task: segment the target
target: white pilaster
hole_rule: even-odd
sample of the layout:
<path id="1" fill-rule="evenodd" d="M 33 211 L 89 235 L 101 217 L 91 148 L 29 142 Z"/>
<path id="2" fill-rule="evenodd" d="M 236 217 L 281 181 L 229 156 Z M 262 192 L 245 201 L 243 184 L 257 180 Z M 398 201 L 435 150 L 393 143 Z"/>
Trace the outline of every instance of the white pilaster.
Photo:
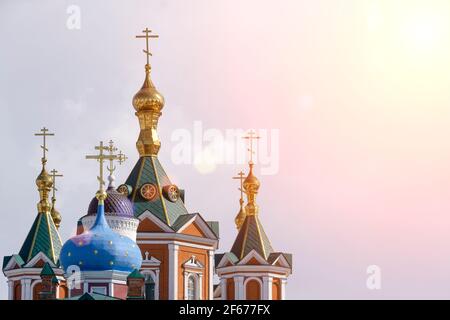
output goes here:
<path id="1" fill-rule="evenodd" d="M 12 280 L 8 280 L 8 300 L 13 300 L 14 298 L 14 281 Z"/>
<path id="2" fill-rule="evenodd" d="M 177 300 L 178 296 L 178 254 L 179 246 L 171 243 L 169 245 L 168 243 L 169 255 L 169 300 Z"/>
<path id="3" fill-rule="evenodd" d="M 22 279 L 21 282 L 21 295 L 22 293 L 21 299 L 24 300 L 29 300 L 33 299 L 31 297 L 30 291 L 31 293 L 31 279 Z"/>
<path id="4" fill-rule="evenodd" d="M 155 300 L 159 300 L 159 287 L 160 277 L 159 275 L 160 271 L 161 270 L 157 269 L 155 271 Z"/>
<path id="5" fill-rule="evenodd" d="M 264 276 L 263 279 L 262 298 L 264 300 L 272 300 L 272 287 L 273 279 L 272 277 Z"/>
<path id="6" fill-rule="evenodd" d="M 285 279 L 281 279 L 280 295 L 280 299 L 283 300 L 287 299 L 286 298 L 286 296 L 285 292 L 287 280 Z"/>
<path id="7" fill-rule="evenodd" d="M 203 294 L 203 274 L 199 273 L 201 274 L 198 274 L 198 300 L 202 300 L 204 299 Z"/>
<path id="8" fill-rule="evenodd" d="M 220 281 L 221 296 L 221 300 L 227 300 L 227 279 L 223 278 L 221 278 Z"/>
<path id="9" fill-rule="evenodd" d="M 214 251 L 210 250 L 208 251 L 209 257 L 209 268 L 208 287 L 208 296 L 209 300 L 213 300 L 214 299 L 213 295 L 214 295 L 213 291 L 214 291 L 213 279 L 214 275 Z"/>
<path id="10" fill-rule="evenodd" d="M 235 292 L 235 296 L 234 300 L 243 300 L 244 298 L 244 277 L 242 276 L 236 276 L 235 278 L 234 276 Z"/>

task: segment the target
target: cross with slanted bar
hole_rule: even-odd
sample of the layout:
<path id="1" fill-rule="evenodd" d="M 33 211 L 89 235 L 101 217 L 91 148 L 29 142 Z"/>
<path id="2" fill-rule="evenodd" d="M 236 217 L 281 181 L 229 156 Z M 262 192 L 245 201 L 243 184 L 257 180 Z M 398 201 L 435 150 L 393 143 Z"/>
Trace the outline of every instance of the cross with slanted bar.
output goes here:
<path id="1" fill-rule="evenodd" d="M 149 39 L 152 38 L 157 38 L 160 36 L 152 34 L 151 35 L 152 31 L 147 28 L 146 29 L 142 31 L 145 35 L 137 35 L 136 38 L 145 38 L 146 40 L 146 49 L 143 49 L 143 51 L 146 55 L 147 61 L 147 65 L 149 65 L 149 56 L 152 56 L 152 54 L 149 50 Z"/>
<path id="2" fill-rule="evenodd" d="M 62 174 L 58 174 L 58 171 L 55 169 L 54 169 L 50 171 L 52 178 L 53 183 L 52 188 L 52 199 L 55 198 L 55 192 L 59 190 L 56 187 L 56 177 L 63 177 L 63 175 Z"/>
<path id="3" fill-rule="evenodd" d="M 251 131 L 248 132 L 248 135 L 243 137 L 243 139 L 245 139 L 249 140 L 249 147 L 247 150 L 249 151 L 250 155 L 250 159 L 249 163 L 252 164 L 253 164 L 253 154 L 255 153 L 253 149 L 253 140 L 261 139 L 260 138 L 260 136 L 257 136 L 255 132 L 251 130 Z"/>
<path id="4" fill-rule="evenodd" d="M 45 127 L 43 127 L 40 131 L 40 133 L 36 133 L 33 135 L 38 136 L 42 136 L 43 138 L 43 143 L 41 146 L 41 147 L 43 150 L 43 155 L 42 160 L 43 162 L 46 161 L 46 152 L 48 151 L 46 143 L 46 137 L 49 136 L 54 136 L 54 133 L 49 133 L 49 130 Z"/>

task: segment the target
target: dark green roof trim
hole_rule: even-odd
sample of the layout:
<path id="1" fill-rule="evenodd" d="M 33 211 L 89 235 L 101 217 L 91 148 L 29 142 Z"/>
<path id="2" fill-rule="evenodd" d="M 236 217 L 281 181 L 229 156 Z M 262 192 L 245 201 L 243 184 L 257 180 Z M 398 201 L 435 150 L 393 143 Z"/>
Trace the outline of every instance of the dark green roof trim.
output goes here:
<path id="1" fill-rule="evenodd" d="M 48 262 L 47 261 L 44 265 L 40 274 L 42 276 L 55 276 L 55 274 L 52 268 Z"/>
<path id="2" fill-rule="evenodd" d="M 77 300 L 81 301 L 86 300 L 123 300 L 118 298 L 110 296 L 97 293 L 85 293 L 82 295 L 64 299 L 67 300 Z"/>
<path id="3" fill-rule="evenodd" d="M 27 263 L 40 252 L 44 253 L 51 260 L 56 264 L 58 263 L 60 251 L 62 246 L 60 237 L 56 227 L 49 213 L 38 213 L 21 249 L 19 254 L 25 263 Z"/>
<path id="4" fill-rule="evenodd" d="M 180 229 L 191 219 L 197 215 L 194 213 L 190 213 L 192 214 L 186 214 L 179 216 L 177 220 L 173 223 L 172 228 L 174 231 L 178 231 Z"/>
<path id="5" fill-rule="evenodd" d="M 237 256 L 239 260 L 243 259 L 247 254 L 254 250 L 258 253 L 267 261 L 269 255 L 274 251 L 267 236 L 260 222 L 258 216 L 250 215 L 246 217 L 240 230 L 232 247 L 231 252 Z"/>
<path id="6" fill-rule="evenodd" d="M 206 222 L 210 228 L 216 236 L 218 238 L 220 237 L 219 230 L 219 222 L 217 221 L 206 221 Z"/>
<path id="7" fill-rule="evenodd" d="M 145 277 L 140 273 L 138 269 L 134 269 L 133 272 L 130 273 L 127 277 L 127 279 L 145 279 Z"/>

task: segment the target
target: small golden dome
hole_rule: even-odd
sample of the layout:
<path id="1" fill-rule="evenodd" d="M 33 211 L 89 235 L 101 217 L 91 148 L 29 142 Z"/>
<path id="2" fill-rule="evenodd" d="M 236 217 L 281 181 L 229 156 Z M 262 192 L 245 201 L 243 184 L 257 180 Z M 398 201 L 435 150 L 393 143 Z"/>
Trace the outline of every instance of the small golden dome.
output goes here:
<path id="1" fill-rule="evenodd" d="M 56 227 L 59 229 L 61 223 L 62 217 L 61 219 L 61 215 L 57 209 L 53 206 L 50 213 L 53 221 Z"/>
<path id="2" fill-rule="evenodd" d="M 52 187 L 53 183 L 52 177 L 46 172 L 45 167 L 43 167 L 41 172 L 37 178 L 36 180 L 36 184 L 39 190 L 44 189 L 49 189 Z"/>
<path id="3" fill-rule="evenodd" d="M 253 165 L 254 164 L 250 163 L 250 170 L 248 175 L 244 181 L 243 184 L 244 189 L 248 192 L 256 192 L 259 190 L 260 184 L 259 180 L 257 178 L 253 173 Z"/>
<path id="4" fill-rule="evenodd" d="M 240 200 L 240 209 L 238 213 L 235 218 L 235 223 L 238 230 L 241 228 L 244 222 L 246 217 L 246 213 L 244 208 L 243 205 L 244 202 L 241 198 Z"/>
<path id="5" fill-rule="evenodd" d="M 150 78 L 150 71 L 151 67 L 147 64 L 145 67 L 146 75 L 144 83 L 142 87 L 135 95 L 132 102 L 133 106 L 137 112 L 144 111 L 149 111 L 160 112 L 164 106 L 164 98 L 156 89 Z"/>

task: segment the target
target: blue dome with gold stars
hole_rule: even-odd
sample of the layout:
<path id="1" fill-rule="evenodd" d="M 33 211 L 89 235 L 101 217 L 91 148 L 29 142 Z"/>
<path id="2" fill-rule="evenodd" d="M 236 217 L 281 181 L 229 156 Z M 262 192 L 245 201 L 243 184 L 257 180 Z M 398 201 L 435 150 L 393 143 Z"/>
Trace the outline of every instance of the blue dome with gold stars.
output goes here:
<path id="1" fill-rule="evenodd" d="M 66 272 L 69 266 L 75 265 L 79 267 L 81 271 L 99 271 L 110 270 L 128 272 L 128 273 L 140 268 L 142 261 L 141 251 L 134 241 L 127 237 L 117 234 L 109 227 L 105 217 L 104 209 L 105 209 L 103 201 L 99 201 L 96 218 L 95 222 L 91 229 L 79 235 L 70 238 L 63 246 L 60 253 L 60 262 Z"/>

